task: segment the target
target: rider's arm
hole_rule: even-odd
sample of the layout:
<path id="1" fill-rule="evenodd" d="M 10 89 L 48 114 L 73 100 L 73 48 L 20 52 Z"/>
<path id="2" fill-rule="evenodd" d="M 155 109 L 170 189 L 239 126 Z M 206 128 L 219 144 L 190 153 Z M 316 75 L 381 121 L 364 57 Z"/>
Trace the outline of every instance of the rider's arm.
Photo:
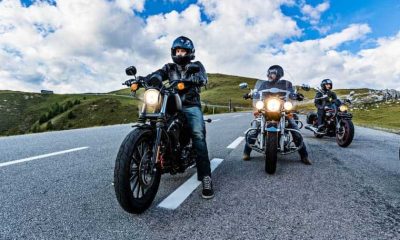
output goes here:
<path id="1" fill-rule="evenodd" d="M 286 91 L 287 89 L 290 93 L 289 97 L 290 99 L 295 100 L 302 101 L 304 98 L 305 97 L 301 94 L 296 93 L 294 88 L 293 87 L 292 83 L 289 81 L 287 81 L 286 86 Z"/>
<path id="2" fill-rule="evenodd" d="M 320 98 L 324 95 L 322 93 L 318 92 L 317 91 L 314 102 L 316 107 L 319 109 L 323 109 L 324 108 L 323 101 L 322 99 L 318 99 L 316 98 Z"/>
<path id="3" fill-rule="evenodd" d="M 159 86 L 161 85 L 163 81 L 167 80 L 168 78 L 169 65 L 167 64 L 165 64 L 162 68 L 150 74 L 145 77 L 145 80 L 149 85 L 154 86 Z"/>

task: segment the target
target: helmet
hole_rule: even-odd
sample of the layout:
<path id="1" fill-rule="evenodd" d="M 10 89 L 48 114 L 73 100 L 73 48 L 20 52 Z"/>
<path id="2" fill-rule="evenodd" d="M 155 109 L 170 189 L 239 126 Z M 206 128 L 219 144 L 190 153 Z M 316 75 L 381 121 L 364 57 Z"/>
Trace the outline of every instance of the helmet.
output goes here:
<path id="1" fill-rule="evenodd" d="M 282 77 L 284 76 L 284 71 L 282 67 L 278 65 L 273 65 L 269 67 L 267 75 L 268 77 L 272 74 L 276 74 L 277 78 L 276 80 L 278 80 Z"/>
<path id="2" fill-rule="evenodd" d="M 329 79 L 325 79 L 323 80 L 322 80 L 320 85 L 323 90 L 326 91 L 327 89 L 326 90 L 326 85 L 329 84 L 331 85 L 331 89 L 333 88 L 333 84 L 331 80 Z"/>
<path id="3" fill-rule="evenodd" d="M 195 49 L 192 41 L 188 38 L 184 36 L 181 36 L 176 39 L 173 42 L 171 49 L 171 55 L 173 62 L 179 65 L 185 65 L 195 58 Z M 178 49 L 178 48 L 185 49 L 188 53 L 184 56 L 176 56 L 176 49 Z"/>

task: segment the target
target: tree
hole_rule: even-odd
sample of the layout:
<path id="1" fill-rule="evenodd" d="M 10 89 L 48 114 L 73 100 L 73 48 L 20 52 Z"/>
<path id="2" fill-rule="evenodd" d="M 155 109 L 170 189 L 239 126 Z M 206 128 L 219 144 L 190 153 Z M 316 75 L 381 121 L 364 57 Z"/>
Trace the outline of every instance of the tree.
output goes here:
<path id="1" fill-rule="evenodd" d="M 54 128 L 54 126 L 51 121 L 49 121 L 46 126 L 46 130 L 53 130 Z"/>

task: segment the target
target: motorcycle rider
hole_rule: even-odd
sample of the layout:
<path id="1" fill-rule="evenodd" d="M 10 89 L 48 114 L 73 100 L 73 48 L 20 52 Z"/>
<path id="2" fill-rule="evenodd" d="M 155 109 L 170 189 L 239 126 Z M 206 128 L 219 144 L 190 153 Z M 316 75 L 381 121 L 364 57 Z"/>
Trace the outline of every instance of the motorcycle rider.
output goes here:
<path id="1" fill-rule="evenodd" d="M 287 80 L 281 79 L 284 75 L 284 71 L 282 67 L 278 65 L 274 65 L 269 67 L 267 75 L 269 81 L 265 81 L 259 86 L 258 90 L 268 89 L 275 88 L 291 91 L 290 98 L 294 100 L 304 100 L 304 95 L 295 93 L 291 82 Z M 251 149 L 252 150 L 248 144 L 254 144 L 256 136 L 251 136 L 248 140 L 245 145 L 243 155 L 243 160 L 248 161 L 250 158 Z M 297 151 L 300 153 L 301 162 L 307 165 L 311 165 L 311 161 L 308 157 L 308 153 L 305 144 Z M 301 142 L 302 138 L 299 133 L 295 132 L 297 133 L 292 133 L 294 141 L 297 147 Z M 299 129 L 294 119 L 288 118 L 289 128 L 299 130 Z M 243 97 L 246 99 L 251 97 L 250 93 L 246 93 Z"/>
<path id="2" fill-rule="evenodd" d="M 197 154 L 196 164 L 197 168 L 198 180 L 202 182 L 202 197 L 206 199 L 210 199 L 214 197 L 213 184 L 212 184 L 210 163 L 206 141 L 206 133 L 205 124 L 203 118 L 203 114 L 201 110 L 200 93 L 200 88 L 208 83 L 208 78 L 204 67 L 200 61 L 192 62 L 195 57 L 195 49 L 192 40 L 184 36 L 180 36 L 174 40 L 171 49 L 171 56 L 174 63 L 167 63 L 160 69 L 147 76 L 147 82 L 154 86 L 161 86 L 162 81 L 168 80 L 171 81 L 178 80 L 183 78 L 194 84 L 187 84 L 184 90 L 179 92 L 182 101 L 183 111 L 190 129 L 192 141 Z M 200 69 L 200 71 L 196 73 L 187 73 L 187 68 L 188 64 L 196 64 Z"/>
<path id="3" fill-rule="evenodd" d="M 329 79 L 323 79 L 321 82 L 320 87 L 321 85 L 321 91 L 317 91 L 314 102 L 318 110 L 317 111 L 318 121 L 317 119 L 318 128 L 317 132 L 322 132 L 324 127 L 324 118 L 326 110 L 329 107 L 326 105 L 329 105 L 333 103 L 337 98 L 336 94 L 332 91 L 333 85 L 332 81 Z M 325 95 L 328 96 L 325 98 L 321 98 Z"/>

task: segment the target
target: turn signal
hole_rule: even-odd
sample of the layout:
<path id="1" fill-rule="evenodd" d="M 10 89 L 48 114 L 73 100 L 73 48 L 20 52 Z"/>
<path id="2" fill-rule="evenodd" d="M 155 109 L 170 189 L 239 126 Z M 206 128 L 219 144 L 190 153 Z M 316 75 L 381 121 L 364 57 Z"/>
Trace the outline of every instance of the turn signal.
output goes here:
<path id="1" fill-rule="evenodd" d="M 138 85 L 139 84 L 135 83 L 131 85 L 131 91 L 136 91 L 138 89 Z"/>
<path id="2" fill-rule="evenodd" d="M 181 82 L 182 83 L 178 83 L 177 88 L 178 90 L 182 90 L 185 89 L 185 84 Z"/>

